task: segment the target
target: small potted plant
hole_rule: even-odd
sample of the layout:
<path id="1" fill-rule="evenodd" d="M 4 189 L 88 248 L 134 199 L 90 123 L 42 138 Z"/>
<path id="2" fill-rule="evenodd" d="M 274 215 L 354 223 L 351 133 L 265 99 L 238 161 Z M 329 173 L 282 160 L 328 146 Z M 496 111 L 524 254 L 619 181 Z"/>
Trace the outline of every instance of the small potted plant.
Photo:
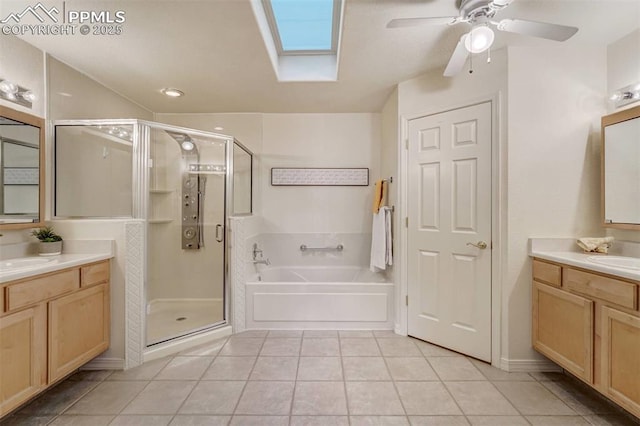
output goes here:
<path id="1" fill-rule="evenodd" d="M 54 232 L 52 227 L 47 226 L 42 228 L 34 229 L 31 234 L 37 238 L 40 241 L 39 246 L 39 254 L 42 256 L 48 256 L 57 255 L 61 254 L 62 250 L 62 237 Z"/>

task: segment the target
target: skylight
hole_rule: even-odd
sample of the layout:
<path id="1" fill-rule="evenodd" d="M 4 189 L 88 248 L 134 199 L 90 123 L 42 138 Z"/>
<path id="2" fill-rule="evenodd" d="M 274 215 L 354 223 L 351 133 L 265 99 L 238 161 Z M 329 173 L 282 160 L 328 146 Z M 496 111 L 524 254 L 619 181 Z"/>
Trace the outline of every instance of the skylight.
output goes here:
<path id="1" fill-rule="evenodd" d="M 334 0 L 262 0 L 269 25 L 279 55 L 335 54 L 337 46 L 339 14 L 340 9 Z"/>

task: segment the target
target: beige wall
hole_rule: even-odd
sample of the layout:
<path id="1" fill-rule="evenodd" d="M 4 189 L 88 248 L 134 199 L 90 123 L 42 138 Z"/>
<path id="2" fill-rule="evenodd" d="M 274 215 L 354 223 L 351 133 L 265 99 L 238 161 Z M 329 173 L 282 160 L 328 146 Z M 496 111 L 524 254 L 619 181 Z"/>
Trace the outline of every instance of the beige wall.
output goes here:
<path id="1" fill-rule="evenodd" d="M 393 255 L 397 256 L 400 252 L 398 244 L 400 243 L 399 233 L 402 220 L 400 215 L 399 192 L 398 190 L 401 178 L 398 173 L 398 142 L 399 138 L 398 111 L 399 102 L 397 87 L 386 101 L 381 113 L 381 149 L 380 174 L 382 178 L 393 178 L 393 182 L 387 184 L 388 190 L 388 205 L 394 206 L 394 212 L 392 215 L 392 225 Z M 395 291 L 396 311 L 395 326 L 399 331 L 401 322 L 401 315 L 400 302 L 402 301 L 399 278 L 399 264 L 396 259 L 393 266 L 389 266 L 387 270 L 387 275 L 390 281 L 395 283 Z"/>
<path id="2" fill-rule="evenodd" d="M 283 233 L 370 233 L 372 217 L 371 209 L 372 195 L 372 183 L 380 177 L 380 147 L 381 125 L 380 114 L 264 114 L 261 179 L 262 211 L 266 232 Z M 310 187 L 270 186 L 270 171 L 271 167 L 320 167 L 369 168 L 370 186 L 324 186 Z"/>
<path id="3" fill-rule="evenodd" d="M 270 182 L 270 168 L 276 167 L 370 167 L 370 183 L 380 177 L 380 146 L 381 125 L 380 114 L 156 114 L 156 120 L 165 123 L 214 132 L 217 125 L 223 127 L 222 133 L 232 135 L 254 152 L 254 211 L 264 216 L 266 226 L 265 232 L 295 233 L 300 232 L 327 233 L 370 233 L 371 221 L 370 206 L 372 187 L 271 187 Z"/>
<path id="4" fill-rule="evenodd" d="M 31 109 L 22 106 L 2 99 L 0 99 L 0 105 L 41 117 L 45 118 L 47 97 L 45 91 L 44 56 L 42 51 L 23 41 L 14 36 L 1 35 L 0 40 L 0 78 L 11 81 L 34 92 L 38 96 Z"/>
<path id="5" fill-rule="evenodd" d="M 640 83 L 640 29 L 638 29 L 608 46 L 607 51 L 607 94 L 611 95 L 614 91 L 631 84 Z M 607 228 L 607 234 L 615 237 L 615 239 L 621 240 L 636 241 L 640 242 L 640 231 L 616 230 Z M 636 105 L 640 105 L 640 102 L 635 102 L 624 107 L 625 109 Z M 609 113 L 615 112 L 614 106 L 610 104 Z"/>
<path id="6" fill-rule="evenodd" d="M 591 46 L 583 48 L 562 46 L 543 48 L 510 47 L 508 54 L 508 182 L 507 201 L 508 219 L 507 276 L 503 283 L 503 356 L 510 360 L 527 359 L 537 356 L 530 344 L 531 314 L 530 282 L 531 262 L 527 254 L 527 239 L 531 237 L 574 237 L 599 235 L 599 145 L 600 117 L 606 112 L 606 51 L 604 46 Z"/>
<path id="7" fill-rule="evenodd" d="M 48 118 L 52 120 L 73 119 L 107 119 L 130 118 L 149 120 L 153 118 L 152 112 L 138 105 L 87 76 L 53 57 L 48 55 L 47 60 L 49 93 Z"/>

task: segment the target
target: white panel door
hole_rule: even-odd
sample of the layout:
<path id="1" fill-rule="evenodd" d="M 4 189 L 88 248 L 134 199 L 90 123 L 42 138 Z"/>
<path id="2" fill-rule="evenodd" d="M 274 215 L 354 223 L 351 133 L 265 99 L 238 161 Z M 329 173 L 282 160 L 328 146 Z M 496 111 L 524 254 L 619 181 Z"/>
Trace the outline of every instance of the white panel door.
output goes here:
<path id="1" fill-rule="evenodd" d="M 486 361 L 491 361 L 491 112 L 491 103 L 487 102 L 409 121 L 408 126 L 408 251 L 408 334 L 416 337 Z"/>

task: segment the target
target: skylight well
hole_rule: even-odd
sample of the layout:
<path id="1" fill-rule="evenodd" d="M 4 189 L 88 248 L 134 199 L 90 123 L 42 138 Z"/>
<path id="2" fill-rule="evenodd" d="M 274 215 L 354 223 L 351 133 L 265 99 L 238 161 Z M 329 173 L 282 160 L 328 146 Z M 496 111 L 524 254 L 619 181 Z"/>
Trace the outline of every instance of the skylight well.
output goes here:
<path id="1" fill-rule="evenodd" d="M 343 6 L 343 0 L 252 0 L 251 4 L 273 66 L 279 81 L 337 81 L 338 54 Z"/>

